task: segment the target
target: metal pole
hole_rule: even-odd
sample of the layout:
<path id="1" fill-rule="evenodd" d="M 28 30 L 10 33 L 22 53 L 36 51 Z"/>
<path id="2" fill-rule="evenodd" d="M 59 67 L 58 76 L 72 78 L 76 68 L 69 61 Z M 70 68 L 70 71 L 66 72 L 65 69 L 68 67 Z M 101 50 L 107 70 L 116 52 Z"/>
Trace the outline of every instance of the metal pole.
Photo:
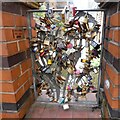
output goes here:
<path id="1" fill-rule="evenodd" d="M 90 12 L 88 11 L 92 12 L 105 11 L 105 9 L 86 9 L 82 10 L 77 9 L 75 10 L 80 12 L 81 11 L 81 12 L 83 11 L 87 11 Z M 28 10 L 28 12 L 47 12 L 47 9 L 43 10 L 36 9 L 34 10 Z M 62 12 L 64 10 L 62 9 L 53 9 L 53 12 Z M 67 12 L 70 10 L 66 9 Z"/>
<path id="2" fill-rule="evenodd" d="M 32 52 L 31 48 L 30 47 L 31 57 L 32 63 L 32 67 L 33 81 L 34 90 L 35 100 L 37 97 L 36 84 L 36 76 L 35 78 L 36 74 L 35 76 L 36 73 L 34 72 L 35 66 L 35 62 L 34 64 L 35 60 L 34 55 Z M 28 26 L 28 35 L 30 41 L 32 38 L 32 33 L 31 20 L 31 12 L 27 12 L 27 16 Z"/>
<path id="3" fill-rule="evenodd" d="M 87 9 L 79 10 L 77 9 L 75 10 L 80 12 L 81 11 L 87 11 L 90 12 L 88 11 L 93 12 L 105 11 L 105 9 Z"/>
<path id="4" fill-rule="evenodd" d="M 31 13 L 29 12 L 27 12 L 27 19 L 28 25 L 27 30 L 28 28 L 28 35 L 30 41 L 32 38 L 32 34 L 31 21 Z"/>
<path id="5" fill-rule="evenodd" d="M 28 12 L 47 12 L 48 10 L 47 9 L 43 10 L 36 9 L 34 10 L 28 10 Z M 53 12 L 62 12 L 63 9 L 53 9 Z"/>
<path id="6" fill-rule="evenodd" d="M 104 11 L 103 22 L 103 27 L 102 32 L 103 30 L 102 35 L 102 45 L 101 52 L 100 65 L 99 73 L 98 80 L 98 91 L 97 102 L 99 105 L 100 99 L 99 100 L 100 95 L 99 97 L 100 93 L 100 83 L 102 71 L 102 63 L 103 55 L 104 45 L 105 33 L 106 19 L 106 11 Z"/>

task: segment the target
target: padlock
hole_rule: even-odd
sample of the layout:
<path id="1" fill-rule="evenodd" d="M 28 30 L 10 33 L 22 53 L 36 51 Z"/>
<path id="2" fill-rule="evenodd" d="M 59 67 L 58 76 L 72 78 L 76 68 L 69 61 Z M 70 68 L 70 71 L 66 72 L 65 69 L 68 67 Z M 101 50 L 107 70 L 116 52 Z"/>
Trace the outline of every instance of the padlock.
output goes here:
<path id="1" fill-rule="evenodd" d="M 88 81 L 91 81 L 92 80 L 92 76 L 89 75 L 87 78 Z"/>
<path id="2" fill-rule="evenodd" d="M 88 24 L 89 26 L 89 30 L 91 31 L 95 31 L 93 30 L 94 28 L 94 24 L 90 22 Z"/>
<path id="3" fill-rule="evenodd" d="M 66 53 L 62 54 L 62 61 L 67 61 L 68 57 Z"/>
<path id="4" fill-rule="evenodd" d="M 47 31 L 46 24 L 45 23 L 41 23 L 40 26 L 40 30 L 43 31 Z"/>
<path id="5" fill-rule="evenodd" d="M 34 47 L 32 51 L 35 53 L 39 51 L 38 47 Z"/>
<path id="6" fill-rule="evenodd" d="M 50 18 L 53 17 L 53 9 L 51 8 L 50 7 L 47 11 L 47 13 Z"/>
<path id="7" fill-rule="evenodd" d="M 101 25 L 99 24 L 98 24 L 94 26 L 93 31 L 97 32 L 97 34 L 99 30 Z"/>
<path id="8" fill-rule="evenodd" d="M 71 88 L 69 84 L 67 87 L 66 85 L 66 90 L 69 90 L 67 91 L 71 90 Z"/>
<path id="9" fill-rule="evenodd" d="M 50 59 L 49 58 L 47 64 L 50 65 L 52 64 L 52 60 Z"/>
<path id="10" fill-rule="evenodd" d="M 99 51 L 95 49 L 92 50 L 92 54 L 94 57 L 98 57 L 99 59 L 99 55 L 101 51 L 99 49 Z"/>
<path id="11" fill-rule="evenodd" d="M 39 40 L 43 42 L 44 38 L 45 40 L 45 35 L 46 35 L 45 31 L 38 31 L 37 33 L 37 37 Z"/>
<path id="12" fill-rule="evenodd" d="M 68 110 L 69 108 L 69 107 L 68 103 L 64 104 L 63 103 L 63 108 L 64 110 Z"/>
<path id="13" fill-rule="evenodd" d="M 92 32 L 91 34 L 91 38 L 94 39 L 97 35 L 97 33 L 96 32 Z"/>
<path id="14" fill-rule="evenodd" d="M 81 59 L 81 62 L 86 63 L 88 61 L 85 59 Z"/>
<path id="15" fill-rule="evenodd" d="M 96 75 L 98 72 L 98 71 L 95 67 L 93 70 Z"/>
<path id="16" fill-rule="evenodd" d="M 71 49 L 72 47 L 73 49 L 73 44 L 69 43 L 68 45 L 67 43 L 67 48 Z"/>
<path id="17" fill-rule="evenodd" d="M 41 57 L 45 55 L 45 53 L 43 49 L 41 50 L 40 51 L 40 55 Z"/>
<path id="18" fill-rule="evenodd" d="M 44 45 L 45 45 L 49 46 L 50 42 L 49 40 L 44 40 Z"/>
<path id="19" fill-rule="evenodd" d="M 35 23 L 35 28 L 40 29 L 41 26 L 39 24 Z"/>
<path id="20" fill-rule="evenodd" d="M 60 98 L 58 101 L 59 104 L 63 104 L 64 102 L 64 98 Z"/>
<path id="21" fill-rule="evenodd" d="M 94 41 L 92 39 L 91 44 L 94 48 L 98 46 L 98 44 Z"/>
<path id="22" fill-rule="evenodd" d="M 56 77 L 58 82 L 61 84 L 63 84 L 66 79 L 65 77 L 59 75 Z"/>
<path id="23" fill-rule="evenodd" d="M 53 58 L 55 58 L 57 54 L 55 50 L 52 55 Z"/>
<path id="24" fill-rule="evenodd" d="M 67 68 L 67 70 L 69 74 L 73 74 L 74 73 L 74 69 L 70 64 Z"/>
<path id="25" fill-rule="evenodd" d="M 75 73 L 75 75 L 80 75 L 80 70 L 77 70 L 73 73 Z"/>
<path id="26" fill-rule="evenodd" d="M 87 14 L 84 16 L 80 17 L 80 22 L 83 23 L 87 24 L 88 22 L 88 18 Z"/>
<path id="27" fill-rule="evenodd" d="M 85 37 L 87 38 L 91 38 L 92 36 L 91 37 L 91 32 L 86 32 Z"/>
<path id="28" fill-rule="evenodd" d="M 53 31 L 56 27 L 56 25 L 52 24 L 51 27 Z"/>

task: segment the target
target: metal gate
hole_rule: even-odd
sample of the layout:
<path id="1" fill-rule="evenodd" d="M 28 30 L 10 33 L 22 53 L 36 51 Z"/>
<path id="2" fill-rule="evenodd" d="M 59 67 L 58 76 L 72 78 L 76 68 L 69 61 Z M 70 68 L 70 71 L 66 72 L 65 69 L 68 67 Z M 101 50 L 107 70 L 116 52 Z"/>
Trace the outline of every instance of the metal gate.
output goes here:
<path id="1" fill-rule="evenodd" d="M 46 40 L 43 35 L 43 41 L 42 41 L 37 38 L 33 38 L 32 35 L 31 18 L 32 14 L 36 12 L 48 12 L 48 10 L 28 10 L 27 15 L 28 13 L 28 31 L 30 43 L 33 42 L 30 49 L 31 51 L 32 66 L 33 78 L 33 85 L 35 98 L 38 98 L 37 88 L 37 84 L 38 86 L 37 80 L 43 82 L 44 80 L 47 84 L 48 82 L 49 89 L 52 91 L 47 91 L 48 93 L 52 92 L 52 93 L 56 92 L 57 103 L 61 104 L 65 102 L 70 102 L 71 104 L 78 103 L 96 105 L 99 103 L 100 85 L 101 75 L 101 63 L 103 50 L 104 38 L 104 28 L 103 30 L 105 23 L 105 10 L 103 9 L 92 9 L 90 10 L 76 10 L 76 16 L 72 19 L 75 21 L 76 19 L 80 19 L 81 16 L 87 17 L 90 19 L 92 19 L 88 17 L 91 17 L 89 13 L 90 12 L 102 12 L 103 16 L 104 16 L 103 20 L 102 37 L 102 43 L 100 57 L 100 65 L 96 68 L 91 68 L 90 72 L 86 68 L 86 72 L 84 69 L 84 73 L 79 73 L 81 72 L 74 69 L 73 70 L 74 62 L 77 63 L 82 54 L 81 52 L 87 45 L 88 49 L 88 59 L 91 54 L 91 50 L 92 52 L 92 55 L 96 57 L 94 49 L 98 44 L 94 41 L 94 37 L 93 36 L 91 40 L 91 32 L 89 32 L 89 30 L 80 31 L 78 28 L 77 30 L 79 30 L 78 34 L 79 38 L 78 39 L 76 33 L 76 29 L 71 30 L 73 30 L 71 33 L 78 42 L 77 46 L 73 52 L 72 50 L 72 54 L 66 54 L 66 53 L 67 49 L 71 49 L 74 46 L 72 46 L 70 41 L 67 41 L 67 45 L 66 43 L 67 48 L 66 50 L 66 46 L 64 49 L 64 44 L 61 43 L 58 45 L 58 41 L 63 41 L 63 38 L 59 37 L 53 38 L 56 34 L 52 36 L 53 42 L 52 40 L 50 45 L 51 36 L 47 34 L 43 34 L 46 35 L 47 39 Z M 42 42 L 47 47 L 54 44 L 56 47 L 57 46 L 53 51 L 53 48 L 51 52 L 50 50 L 48 51 L 53 53 L 54 50 L 56 53 L 56 49 L 58 46 L 62 49 L 57 49 L 57 53 L 58 55 L 61 59 L 57 59 L 56 61 L 60 61 L 62 59 L 62 63 L 57 63 L 57 67 L 56 64 L 54 67 L 52 60 L 51 62 L 51 58 L 53 61 L 53 57 L 52 59 L 49 53 L 48 58 L 48 59 L 47 63 L 45 63 L 45 59 L 39 57 L 37 58 L 35 54 L 40 54 L 37 56 L 42 56 L 46 52 L 44 48 L 44 52 L 40 46 Z M 98 75 L 96 82 L 97 81 L 96 89 L 92 91 L 92 83 L 90 83 L 92 79 L 93 75 L 96 71 L 97 69 L 98 71 L 97 75 Z M 92 101 L 87 99 L 86 96 L 88 92 L 89 91 L 95 94 L 96 100 Z M 80 62 L 85 63 L 87 63 L 88 67 L 90 67 L 91 61 L 92 60 L 84 59 L 80 59 Z M 63 10 L 64 9 L 53 9 L 52 11 L 53 13 L 58 12 L 62 12 Z M 66 24 L 67 33 L 65 30 L 65 34 L 68 34 L 71 29 L 70 29 Z M 63 69 L 59 68 L 62 66 L 65 70 L 67 69 L 67 75 L 62 75 L 65 73 Z M 71 96 L 74 97 L 74 101 L 78 101 L 76 102 L 71 102 L 69 101 L 73 98 L 70 98 Z M 81 47 L 83 40 L 84 39 L 86 40 L 85 45 Z M 66 14 L 70 11 L 66 9 L 65 9 L 64 10 L 65 15 Z M 85 99 L 83 100 L 78 100 L 79 97 L 85 97 Z M 44 68 L 43 66 L 45 65 L 42 65 L 42 70 L 41 68 L 41 64 L 43 64 L 48 64 Z M 41 92 L 41 87 L 43 87 L 41 82 L 39 88 Z M 54 71 L 50 72 L 49 69 L 52 65 L 52 70 Z M 36 63 L 38 66 L 38 70 L 36 73 Z M 62 90 L 62 96 L 57 96 L 59 93 L 60 95 Z M 61 50 L 65 51 L 60 55 Z M 92 46 L 93 47 L 93 51 L 92 51 L 90 47 Z M 79 87 L 77 86 L 79 81 L 80 83 Z M 66 35 L 68 38 L 66 39 L 70 39 L 69 38 L 68 36 L 70 35 Z M 77 90 L 73 91 L 74 87 Z M 55 42 L 57 38 L 57 45 Z M 76 53 L 76 49 L 80 52 L 78 53 L 77 51 Z M 77 22 L 75 23 L 80 27 Z M 86 37 L 83 35 L 85 32 Z M 61 90 L 61 84 L 63 85 Z M 84 28 L 80 28 L 82 29 L 86 29 L 82 26 Z M 54 62 L 56 58 L 54 57 Z M 95 71 L 93 72 L 91 74 L 91 71 Z M 42 36 L 40 33 L 39 36 Z M 67 96 L 67 99 L 64 98 Z M 49 40 L 48 42 L 47 40 L 48 38 Z M 87 78 L 87 82 L 85 81 Z M 89 88 L 89 90 L 87 89 L 85 88 Z M 55 25 L 51 26 L 54 27 L 54 26 Z M 96 29 L 92 30 L 95 31 L 95 30 Z M 50 38 L 50 39 L 48 37 L 48 35 Z M 82 37 L 82 38 L 79 37 L 83 36 Z M 83 89 L 84 87 L 85 91 Z M 75 34 L 76 36 L 73 35 Z M 62 71 L 63 73 L 60 72 Z M 90 87 L 91 84 L 91 89 Z M 71 89 L 72 86 L 72 91 Z M 67 63 L 67 67 L 66 66 Z"/>

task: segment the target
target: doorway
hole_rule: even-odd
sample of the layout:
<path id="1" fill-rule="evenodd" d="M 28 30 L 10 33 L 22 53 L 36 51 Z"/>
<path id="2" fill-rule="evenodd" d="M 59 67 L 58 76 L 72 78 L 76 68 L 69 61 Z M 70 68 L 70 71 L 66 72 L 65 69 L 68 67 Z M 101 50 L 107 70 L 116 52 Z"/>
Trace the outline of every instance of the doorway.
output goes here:
<path id="1" fill-rule="evenodd" d="M 104 10 L 100 9 L 92 10 L 74 10 L 76 11 L 74 16 L 67 18 L 69 12 L 65 6 L 64 10 L 60 9 L 36 10 L 28 10 L 28 23 L 29 37 L 31 48 L 32 67 L 33 71 L 33 78 L 34 82 L 33 83 L 34 93 L 37 101 L 44 103 L 53 103 L 65 105 L 65 104 L 69 105 L 70 104 L 75 105 L 73 104 L 81 105 L 79 104 L 86 105 L 97 105 L 99 100 L 99 92 L 101 73 L 100 69 L 102 56 L 102 46 L 103 42 L 102 40 L 104 37 L 103 22 Z M 34 13 L 44 13 L 44 17 L 39 17 L 39 21 L 36 23 L 35 28 L 37 33 L 37 37 L 32 38 L 31 15 Z M 102 19 L 99 22 L 95 19 Z"/>

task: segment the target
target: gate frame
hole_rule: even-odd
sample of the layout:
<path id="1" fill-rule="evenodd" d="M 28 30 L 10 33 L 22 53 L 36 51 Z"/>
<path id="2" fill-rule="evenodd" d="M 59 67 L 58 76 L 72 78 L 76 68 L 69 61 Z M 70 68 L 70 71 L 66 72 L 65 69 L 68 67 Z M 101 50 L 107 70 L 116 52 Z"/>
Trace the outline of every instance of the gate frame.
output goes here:
<path id="1" fill-rule="evenodd" d="M 103 12 L 103 17 L 102 32 L 102 39 L 101 37 L 102 41 L 101 53 L 100 58 L 100 65 L 98 77 L 98 83 L 97 88 L 98 92 L 97 101 L 96 101 L 98 106 L 100 106 L 100 93 L 104 91 L 103 88 L 100 88 L 100 84 L 102 71 L 102 61 L 103 57 L 104 43 L 105 36 L 106 16 L 106 9 L 87 9 L 79 10 L 81 9 L 76 9 L 76 13 L 77 11 L 80 12 L 85 12 L 83 11 L 90 12 Z M 32 34 L 31 19 L 32 16 L 31 15 L 35 12 L 47 12 L 47 9 L 45 10 L 33 9 L 35 10 L 27 10 L 27 16 L 28 28 L 27 26 L 28 32 L 28 39 L 31 40 L 32 38 Z M 34 91 L 35 99 L 36 101 L 38 94 L 37 96 L 36 86 L 36 82 L 35 84 L 36 80 L 36 73 L 34 71 L 35 66 L 34 62 L 34 58 L 31 50 L 30 48 L 31 53 L 32 65 L 33 82 Z M 61 12 L 64 10 L 62 9 L 53 9 L 53 12 Z M 65 11 L 66 13 L 70 11 L 68 9 L 67 8 Z"/>

